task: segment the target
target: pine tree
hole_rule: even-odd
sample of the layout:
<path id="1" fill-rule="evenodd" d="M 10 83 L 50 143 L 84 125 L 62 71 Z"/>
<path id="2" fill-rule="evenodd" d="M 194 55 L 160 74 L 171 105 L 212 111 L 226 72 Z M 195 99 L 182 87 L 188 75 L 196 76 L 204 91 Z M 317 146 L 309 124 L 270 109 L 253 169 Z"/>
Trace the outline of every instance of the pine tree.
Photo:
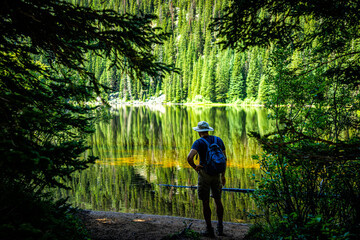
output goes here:
<path id="1" fill-rule="evenodd" d="M 267 49 L 264 54 L 263 66 L 262 67 L 263 71 L 261 75 L 259 86 L 258 99 L 261 103 L 263 103 L 269 99 L 269 98 L 273 92 L 273 87 L 270 82 L 269 79 L 271 78 L 269 69 L 268 68 L 268 60 L 270 52 L 270 49 Z"/>
<path id="2" fill-rule="evenodd" d="M 257 99 L 258 91 L 260 76 L 260 72 L 258 58 L 258 50 L 259 49 L 255 48 L 250 52 L 249 53 L 249 67 L 246 82 L 247 90 L 246 88 L 247 98 L 254 101 Z"/>
<path id="3" fill-rule="evenodd" d="M 214 49 L 210 54 L 209 59 L 207 62 L 206 68 L 203 80 L 204 88 L 204 98 L 210 101 L 215 101 L 215 75 L 216 53 Z"/>
<path id="4" fill-rule="evenodd" d="M 215 100 L 218 102 L 226 102 L 228 98 L 227 94 L 228 94 L 230 76 L 231 62 L 231 54 L 232 56 L 230 49 L 225 50 L 219 53 L 217 62 L 218 62 L 216 73 L 215 95 Z"/>
<path id="5" fill-rule="evenodd" d="M 229 90 L 229 100 L 232 102 L 239 100 L 244 100 L 246 95 L 246 93 L 245 89 L 246 83 L 244 79 L 244 74 L 243 70 L 244 66 L 244 54 L 237 52 L 235 52 L 234 56 L 233 67 L 231 75 Z"/>
<path id="6" fill-rule="evenodd" d="M 189 90 L 189 100 L 193 100 L 197 94 L 198 89 L 197 88 L 199 79 L 198 78 L 198 70 L 199 72 L 198 63 L 197 65 L 195 59 L 193 62 L 193 66 L 194 66 L 191 78 L 191 84 Z M 200 62 L 199 60 L 198 62 Z"/>
<path id="7" fill-rule="evenodd" d="M 201 74 L 202 75 L 200 83 L 200 94 L 205 97 L 206 93 L 206 90 L 208 86 L 207 83 L 207 79 L 209 76 L 208 72 L 210 71 L 209 67 L 211 66 L 210 63 L 210 55 L 211 35 L 208 31 L 206 34 L 204 50 L 203 59 L 204 59 L 203 64 L 203 68 L 200 70 L 202 71 Z"/>

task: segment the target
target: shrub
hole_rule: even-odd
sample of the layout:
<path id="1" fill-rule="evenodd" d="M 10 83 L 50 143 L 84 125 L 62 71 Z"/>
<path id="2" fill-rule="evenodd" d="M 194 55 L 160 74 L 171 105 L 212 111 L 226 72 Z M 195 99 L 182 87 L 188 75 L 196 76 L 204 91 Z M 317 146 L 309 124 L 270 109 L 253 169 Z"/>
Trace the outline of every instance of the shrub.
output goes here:
<path id="1" fill-rule="evenodd" d="M 24 187 L 19 184 L 7 184 L 1 184 L 0 191 L 0 239 L 6 240 L 21 239 L 88 239 L 87 231 L 75 215 L 77 209 L 72 209 L 69 205 L 65 204 L 65 200 L 54 201 L 46 194 L 36 194 L 30 189 Z"/>

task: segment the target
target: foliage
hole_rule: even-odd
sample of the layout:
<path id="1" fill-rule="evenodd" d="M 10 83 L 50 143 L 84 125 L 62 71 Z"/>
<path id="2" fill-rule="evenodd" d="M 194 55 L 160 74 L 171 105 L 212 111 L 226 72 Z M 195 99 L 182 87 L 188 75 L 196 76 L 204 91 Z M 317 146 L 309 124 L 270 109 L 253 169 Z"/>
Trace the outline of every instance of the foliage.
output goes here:
<path id="1" fill-rule="evenodd" d="M 320 163 L 315 163 L 312 161 L 304 161 L 294 164 L 294 161 L 278 155 L 264 154 L 260 161 L 261 167 L 263 171 L 263 175 L 258 187 L 259 188 L 254 195 L 255 201 L 262 210 L 269 227 L 265 227 L 267 233 L 263 235 L 263 239 L 273 239 L 266 234 L 273 234 L 278 236 L 308 239 L 312 236 L 320 239 L 333 237 L 338 238 L 342 235 L 346 234 L 347 238 L 354 237 L 358 234 L 358 226 L 357 222 L 358 212 L 357 196 L 351 194 L 358 194 L 358 190 L 347 188 L 357 184 L 359 173 L 354 173 L 354 169 L 358 169 L 359 164 L 351 162 L 346 164 L 332 164 L 325 167 Z"/>
<path id="2" fill-rule="evenodd" d="M 273 111 L 269 117 L 277 121 L 277 132 L 263 136 L 256 133 L 251 134 L 258 139 L 266 153 L 259 161 L 263 172 L 263 178 L 259 185 L 259 190 L 256 195 L 257 202 L 263 209 L 269 225 L 263 229 L 269 234 L 274 234 L 279 238 L 298 238 L 312 234 L 312 238 L 333 237 L 357 238 L 360 227 L 360 213 L 358 204 L 360 195 L 359 168 L 360 161 L 359 110 L 360 57 L 359 4 L 355 1 L 284 1 L 280 0 L 268 1 L 233 1 L 222 18 L 216 19 L 212 26 L 219 35 L 220 43 L 226 48 L 230 46 L 242 51 L 256 47 L 266 47 L 271 51 L 267 71 L 267 83 L 273 93 L 269 95 L 264 94 L 265 106 Z M 335 229 L 331 234 L 318 230 L 309 231 L 313 228 L 318 229 Z M 283 230 L 290 226 L 297 226 L 298 231 L 290 232 Z M 272 239 L 268 234 L 265 238 Z M 321 221 L 316 222 L 319 217 Z"/>
<path id="3" fill-rule="evenodd" d="M 333 219 L 326 222 L 323 220 L 321 216 L 309 216 L 306 220 L 305 225 L 298 225 L 297 217 L 295 213 L 289 215 L 284 215 L 281 219 L 277 219 L 278 221 L 276 225 L 269 227 L 258 223 L 251 226 L 247 234 L 244 239 L 246 240 L 269 239 L 304 239 L 302 240 L 311 239 L 347 239 L 351 238 L 351 234 L 343 228 L 337 224 L 335 222 Z"/>
<path id="4" fill-rule="evenodd" d="M 2 36 L 0 40 L 1 53 L 1 98 L 3 102 L 1 109 L 3 116 L 1 120 L 1 150 L 3 158 L 1 160 L 2 173 L 7 177 L 28 182 L 41 187 L 47 184 L 57 185 L 56 176 L 63 177 L 78 169 L 82 169 L 95 159 L 78 159 L 79 154 L 86 149 L 81 139 L 83 135 L 91 132 L 91 119 L 86 114 L 91 110 L 83 103 L 94 97 L 94 92 L 100 93 L 103 89 L 94 75 L 83 67 L 86 61 L 83 53 L 90 51 L 111 58 L 112 64 L 121 69 L 127 64 L 127 72 L 138 76 L 143 71 L 156 76 L 172 68 L 161 63 L 154 63 L 154 57 L 150 52 L 152 45 L 164 40 L 165 34 L 158 35 L 150 25 L 153 16 L 136 17 L 129 15 L 122 15 L 110 10 L 97 11 L 88 8 L 76 7 L 68 3 L 55 1 L 36 1 L 28 2 L 19 1 L 6 1 L 1 11 Z M 33 59 L 40 54 L 47 56 L 50 65 L 40 64 Z"/>
<path id="5" fill-rule="evenodd" d="M 19 184 L 17 184 L 6 182 L 6 184 L 2 184 L 0 190 L 0 202 L 1 206 L 0 215 L 0 238 L 5 240 L 9 239 L 88 239 L 86 230 L 82 225 L 80 221 L 74 214 L 76 213 L 75 209 L 71 209 L 64 201 L 53 202 L 50 197 L 44 194 L 36 194 L 30 189 Z"/>
<path id="6" fill-rule="evenodd" d="M 99 82 L 94 73 L 86 69 L 86 54 L 92 53 L 109 60 L 109 64 L 133 78 L 141 76 L 144 72 L 149 76 L 158 78 L 175 68 L 170 65 L 155 61 L 155 56 L 152 52 L 154 45 L 161 44 L 167 35 L 151 25 L 155 15 L 136 16 L 128 14 L 122 15 L 112 10 L 96 10 L 85 7 L 79 7 L 64 1 L 44 0 L 27 1 L 23 0 L 7 0 L 2 2 L 0 24 L 1 28 L 0 47 L 0 97 L 1 101 L 0 138 L 0 174 L 1 184 L 12 183 L 23 185 L 29 194 L 41 194 L 44 188 L 56 186 L 65 187 L 60 181 L 69 177 L 72 172 L 84 169 L 96 159 L 92 156 L 79 157 L 87 148 L 84 138 L 93 131 L 93 118 L 91 114 L 92 108 L 85 104 L 108 89 Z M 5 191 L 2 197 L 11 199 L 11 192 Z M 11 210 L 4 212 L 3 219 L 10 218 Z M 49 211 L 56 211 L 55 207 Z M 40 234 L 46 234 L 45 230 Z"/>

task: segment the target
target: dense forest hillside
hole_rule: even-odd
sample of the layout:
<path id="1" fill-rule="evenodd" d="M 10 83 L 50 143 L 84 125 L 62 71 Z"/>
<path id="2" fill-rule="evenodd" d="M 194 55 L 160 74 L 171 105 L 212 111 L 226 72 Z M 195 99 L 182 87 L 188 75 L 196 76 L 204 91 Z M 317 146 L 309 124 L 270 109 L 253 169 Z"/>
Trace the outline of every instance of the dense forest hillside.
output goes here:
<path id="1" fill-rule="evenodd" d="M 229 1 L 209 0 L 182 0 L 178 1 L 140 0 L 109 0 L 105 1 L 97 0 L 72 0 L 73 4 L 100 9 L 112 9 L 124 14 L 128 13 L 137 15 L 154 14 L 159 17 L 152 24 L 169 34 L 169 39 L 162 45 L 156 45 L 153 50 L 158 61 L 173 65 L 178 68 L 180 73 L 167 74 L 162 78 L 154 79 L 144 75 L 132 81 L 126 73 L 126 69 L 118 70 L 111 66 L 110 60 L 94 55 L 88 55 L 88 69 L 93 72 L 103 85 L 111 88 L 110 92 L 119 92 L 119 98 L 130 100 L 145 100 L 152 96 L 166 95 L 166 102 L 201 102 L 205 101 L 220 102 L 261 101 L 269 89 L 266 80 L 267 57 L 269 50 L 255 48 L 243 53 L 237 52 L 229 48 L 222 51 L 217 42 L 217 36 L 211 31 L 209 26 L 213 18 L 222 17 L 223 9 L 227 6 Z"/>

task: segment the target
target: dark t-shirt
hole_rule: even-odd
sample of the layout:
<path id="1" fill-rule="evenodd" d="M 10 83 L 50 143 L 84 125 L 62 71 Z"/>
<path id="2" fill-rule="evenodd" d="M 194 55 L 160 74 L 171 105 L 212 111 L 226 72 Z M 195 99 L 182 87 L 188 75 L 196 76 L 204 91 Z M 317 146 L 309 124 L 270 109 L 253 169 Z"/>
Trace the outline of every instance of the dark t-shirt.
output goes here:
<path id="1" fill-rule="evenodd" d="M 200 165 L 205 166 L 206 162 L 206 161 L 207 144 L 206 143 L 199 139 L 197 139 L 193 144 L 191 148 L 196 150 L 198 153 L 200 157 Z M 209 144 L 210 145 L 215 142 L 215 136 L 212 136 L 211 135 L 203 137 Z M 225 146 L 221 138 L 217 137 L 217 143 L 220 148 L 224 151 L 225 151 Z"/>

